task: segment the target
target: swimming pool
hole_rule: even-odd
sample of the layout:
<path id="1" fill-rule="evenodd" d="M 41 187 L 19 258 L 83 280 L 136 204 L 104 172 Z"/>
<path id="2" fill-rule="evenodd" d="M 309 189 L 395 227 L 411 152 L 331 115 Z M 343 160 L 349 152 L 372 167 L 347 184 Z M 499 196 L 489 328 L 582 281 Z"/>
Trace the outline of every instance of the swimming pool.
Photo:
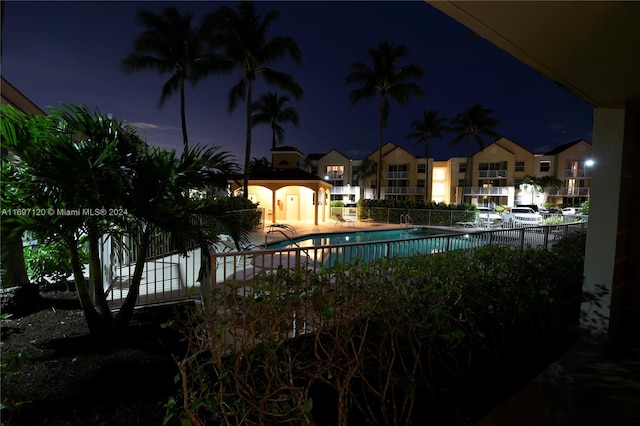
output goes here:
<path id="1" fill-rule="evenodd" d="M 402 240 L 414 238 L 421 238 L 449 234 L 451 234 L 451 232 L 427 228 L 406 228 L 402 229 L 375 231 L 364 231 L 329 234 L 319 234 L 296 238 L 266 245 L 268 249 L 280 249 L 298 247 L 322 247 L 330 245 L 338 245 L 342 244 Z"/>

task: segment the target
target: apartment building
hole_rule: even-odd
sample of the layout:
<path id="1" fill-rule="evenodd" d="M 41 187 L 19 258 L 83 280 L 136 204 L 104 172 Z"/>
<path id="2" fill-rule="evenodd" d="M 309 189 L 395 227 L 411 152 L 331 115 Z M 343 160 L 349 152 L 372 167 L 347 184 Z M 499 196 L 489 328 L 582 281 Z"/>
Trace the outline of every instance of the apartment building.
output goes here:
<path id="1" fill-rule="evenodd" d="M 543 205 L 547 203 L 566 205 L 578 205 L 589 199 L 591 156 L 591 144 L 581 139 L 558 147 L 544 154 L 536 154 L 505 137 L 501 137 L 473 155 L 468 165 L 467 158 L 455 157 L 441 162 L 416 156 L 391 142 L 382 146 L 382 180 L 381 197 L 386 199 L 423 200 L 447 203 L 465 202 L 484 206 L 528 204 Z M 377 149 L 362 161 L 354 160 L 334 149 L 325 154 L 312 154 L 307 157 L 310 172 L 316 174 L 332 184 L 331 200 L 340 200 L 346 203 L 365 198 L 376 198 L 376 172 L 363 173 L 364 177 L 357 181 L 359 170 L 367 161 L 376 163 L 378 158 Z M 540 178 L 551 177 L 562 183 L 559 187 L 546 188 L 544 193 L 532 192 L 521 186 L 527 176 Z"/>

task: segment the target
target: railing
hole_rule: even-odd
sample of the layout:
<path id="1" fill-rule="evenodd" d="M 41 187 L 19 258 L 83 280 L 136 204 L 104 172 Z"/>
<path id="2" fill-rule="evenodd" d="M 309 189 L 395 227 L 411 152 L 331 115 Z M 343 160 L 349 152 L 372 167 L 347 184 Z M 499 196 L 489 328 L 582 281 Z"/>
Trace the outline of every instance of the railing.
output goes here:
<path id="1" fill-rule="evenodd" d="M 150 242 L 143 268 L 137 301 L 138 305 L 161 303 L 195 297 L 199 300 L 200 283 L 203 279 L 202 257 L 201 248 L 194 244 L 189 248 L 186 256 L 179 253 L 168 234 L 161 233 L 153 236 Z M 112 307 L 118 307 L 128 295 L 136 265 L 138 246 L 136 239 L 126 236 L 119 239 L 112 237 L 104 238 L 101 244 L 101 252 L 103 279 L 107 300 Z M 255 224 L 259 229 L 264 226 L 264 209 L 257 209 L 261 213 L 259 219 Z M 233 214 L 255 214 L 256 209 L 234 210 Z M 198 222 L 192 226 L 199 226 Z"/>
<path id="2" fill-rule="evenodd" d="M 479 170 L 478 173 L 478 177 L 481 178 L 505 178 L 509 175 L 507 170 Z"/>
<path id="3" fill-rule="evenodd" d="M 358 194 L 360 189 L 359 186 L 352 186 L 349 185 L 345 186 L 335 186 L 331 188 L 331 194 L 340 195 L 354 195 Z"/>
<path id="4" fill-rule="evenodd" d="M 385 195 L 409 195 L 424 194 L 424 187 L 382 187 L 383 191 Z"/>
<path id="5" fill-rule="evenodd" d="M 387 172 L 383 174 L 383 175 L 385 179 L 408 179 L 409 177 L 409 171 L 390 171 L 392 172 Z"/>
<path id="6" fill-rule="evenodd" d="M 281 249 L 267 249 L 244 252 L 221 253 L 212 255 L 212 265 L 217 265 L 211 281 L 206 283 L 212 288 L 203 285 L 202 294 L 207 304 L 215 303 L 207 297 L 213 289 L 232 289 L 238 296 L 253 296 L 252 280 L 262 275 L 278 274 L 283 271 L 305 277 L 311 277 L 315 274 L 320 274 L 331 283 L 332 268 L 340 264 L 368 263 L 384 258 L 435 254 L 453 250 L 472 249 L 488 245 L 511 246 L 521 250 L 527 247 L 549 248 L 556 240 L 574 232 L 586 229 L 587 223 L 571 224 L 482 231 L 453 231 L 449 234 L 411 238 L 412 233 L 407 230 L 407 239 L 398 240 L 345 244 L 316 247 L 293 247 Z"/>
<path id="7" fill-rule="evenodd" d="M 403 227 L 407 228 L 411 225 L 412 227 L 413 223 L 413 222 L 410 215 L 408 214 L 404 214 L 400 216 L 400 223 L 401 227 Z"/>
<path id="8" fill-rule="evenodd" d="M 410 215 L 414 224 L 424 226 L 444 226 L 453 227 L 458 222 L 475 221 L 477 212 L 473 211 L 457 210 L 442 210 L 393 208 L 375 207 L 373 208 L 361 208 L 358 214 L 358 219 L 375 222 L 392 223 L 400 224 L 401 215 L 408 214 Z"/>
<path id="9" fill-rule="evenodd" d="M 548 194 L 554 196 L 590 196 L 590 187 L 576 187 L 570 188 L 564 187 L 557 189 L 550 189 Z"/>
<path id="10" fill-rule="evenodd" d="M 485 195 L 490 196 L 488 195 L 497 196 L 509 196 L 509 187 L 464 187 L 464 195 L 480 195 L 484 196 Z"/>
<path id="11" fill-rule="evenodd" d="M 567 178 L 589 178 L 590 176 L 591 169 L 565 169 L 564 172 L 564 177 Z"/>

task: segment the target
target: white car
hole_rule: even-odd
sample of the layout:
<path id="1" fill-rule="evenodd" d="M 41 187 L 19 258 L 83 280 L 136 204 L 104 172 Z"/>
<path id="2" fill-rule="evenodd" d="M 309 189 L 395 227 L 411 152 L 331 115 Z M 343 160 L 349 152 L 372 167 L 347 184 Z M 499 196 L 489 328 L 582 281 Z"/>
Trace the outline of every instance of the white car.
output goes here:
<path id="1" fill-rule="evenodd" d="M 503 222 L 503 226 L 509 228 L 516 227 L 537 226 L 543 222 L 543 216 L 532 209 L 528 207 L 512 207 L 504 211 L 502 216 Z"/>
<path id="2" fill-rule="evenodd" d="M 579 214 L 578 209 L 574 207 L 566 207 L 562 209 L 562 214 L 565 215 L 574 215 Z"/>
<path id="3" fill-rule="evenodd" d="M 502 216 L 498 214 L 494 211 L 488 207 L 484 207 L 478 206 L 477 208 L 479 213 L 479 217 L 482 222 L 494 223 L 500 221 L 502 221 Z"/>

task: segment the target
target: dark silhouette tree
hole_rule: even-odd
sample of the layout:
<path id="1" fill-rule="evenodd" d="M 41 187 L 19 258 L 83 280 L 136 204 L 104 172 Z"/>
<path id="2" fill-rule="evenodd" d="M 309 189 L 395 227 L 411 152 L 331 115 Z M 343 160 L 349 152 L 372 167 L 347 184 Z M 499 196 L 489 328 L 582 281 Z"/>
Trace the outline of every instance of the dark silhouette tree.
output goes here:
<path id="1" fill-rule="evenodd" d="M 262 95 L 257 102 L 254 103 L 253 125 L 264 124 L 268 124 L 272 131 L 272 148 L 276 148 L 276 142 L 282 144 L 284 140 L 285 129 L 280 125 L 286 123 L 291 123 L 298 127 L 299 119 L 297 111 L 291 106 L 285 108 L 285 104 L 290 101 L 287 96 L 278 96 L 277 92 L 271 92 Z"/>
<path id="2" fill-rule="evenodd" d="M 346 83 L 361 86 L 351 91 L 349 96 L 352 104 L 379 95 L 378 159 L 377 163 L 382 165 L 382 149 L 383 131 L 386 127 L 390 111 L 389 97 L 394 99 L 400 105 L 406 105 L 411 95 L 420 96 L 424 95 L 422 88 L 409 80 L 422 78 L 423 70 L 419 65 L 411 64 L 399 67 L 397 61 L 407 56 L 407 47 L 403 45 L 394 46 L 387 41 L 383 41 L 378 46 L 369 49 L 369 55 L 372 62 L 372 67 L 361 62 L 355 62 L 351 64 L 352 72 L 346 76 Z M 377 168 L 377 198 L 380 199 L 381 189 L 381 167 Z"/>
<path id="3" fill-rule="evenodd" d="M 185 85 L 187 81 L 194 84 L 201 78 L 209 74 L 230 71 L 231 63 L 216 55 L 206 53 L 196 31 L 192 26 L 192 13 L 187 13 L 183 15 L 174 7 L 166 7 L 159 15 L 143 9 L 138 15 L 138 21 L 144 28 L 143 32 L 135 39 L 133 49 L 122 62 L 125 71 L 130 72 L 142 70 L 149 70 L 171 75 L 163 87 L 158 107 L 162 107 L 167 99 L 178 90 L 180 98 L 180 111 L 184 150 L 188 151 L 188 142 L 185 105 Z"/>
<path id="4" fill-rule="evenodd" d="M 268 66 L 274 61 L 288 56 L 296 62 L 301 62 L 302 53 L 297 43 L 291 37 L 277 36 L 269 39 L 268 33 L 273 21 L 279 17 L 278 12 L 272 11 L 263 15 L 259 15 L 253 2 L 243 1 L 238 3 L 235 9 L 227 6 L 223 6 L 204 16 L 200 32 L 212 48 L 222 47 L 224 56 L 232 62 L 235 69 L 241 69 L 240 81 L 230 89 L 229 96 L 229 112 L 233 111 L 240 99 L 246 102 L 246 140 L 244 170 L 244 198 L 248 197 L 248 186 L 251 156 L 253 108 L 253 85 L 259 75 L 269 84 L 290 92 L 297 100 L 302 96 L 303 90 L 295 81 L 291 75 L 273 69 Z"/>
<path id="5" fill-rule="evenodd" d="M 360 199 L 364 199 L 364 188 L 363 184 L 366 179 L 377 174 L 378 167 L 375 161 L 367 157 L 368 158 L 363 159 L 354 175 L 354 179 L 357 181 L 360 188 Z"/>
<path id="6" fill-rule="evenodd" d="M 430 142 L 432 138 L 436 138 L 441 139 L 443 133 L 446 129 L 445 123 L 448 121 L 447 118 L 438 117 L 438 111 L 434 110 L 424 110 L 422 119 L 413 121 L 411 125 L 415 131 L 407 135 L 407 139 L 416 139 L 416 145 L 424 144 L 425 170 L 425 178 L 424 201 L 428 203 L 429 173 L 429 168 Z"/>
<path id="7" fill-rule="evenodd" d="M 492 116 L 492 109 L 482 107 L 479 103 L 468 108 L 463 112 L 459 113 L 452 121 L 448 131 L 452 133 L 457 133 L 457 136 L 449 143 L 453 146 L 459 144 L 462 140 L 467 140 L 467 161 L 464 180 L 464 187 L 468 186 L 468 174 L 471 167 L 471 157 L 474 140 L 480 150 L 484 149 L 484 136 L 488 136 L 496 139 L 498 135 L 494 130 L 500 123 L 499 119 Z"/>

